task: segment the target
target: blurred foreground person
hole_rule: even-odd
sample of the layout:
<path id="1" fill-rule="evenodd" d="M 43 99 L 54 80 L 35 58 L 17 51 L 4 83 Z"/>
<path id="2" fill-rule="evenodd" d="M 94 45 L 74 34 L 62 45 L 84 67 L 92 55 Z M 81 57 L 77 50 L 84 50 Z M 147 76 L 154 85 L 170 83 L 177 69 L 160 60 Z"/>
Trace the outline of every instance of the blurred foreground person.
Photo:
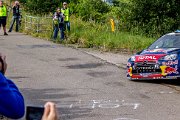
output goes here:
<path id="1" fill-rule="evenodd" d="M 6 61 L 6 57 L 0 53 L 0 119 L 9 118 L 14 119 L 18 119 L 24 116 L 25 111 L 24 100 L 24 99 L 20 92 L 14 83 L 10 80 L 6 78 L 4 74 L 5 74 L 7 67 Z"/>

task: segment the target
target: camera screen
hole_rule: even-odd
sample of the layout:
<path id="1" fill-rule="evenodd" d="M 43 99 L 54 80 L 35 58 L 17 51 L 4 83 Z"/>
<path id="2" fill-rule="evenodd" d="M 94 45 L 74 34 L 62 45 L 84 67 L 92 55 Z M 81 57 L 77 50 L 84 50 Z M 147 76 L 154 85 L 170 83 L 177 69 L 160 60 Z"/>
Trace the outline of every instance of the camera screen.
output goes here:
<path id="1" fill-rule="evenodd" d="M 41 120 L 44 110 L 44 108 L 43 107 L 39 107 L 27 106 L 27 107 L 26 111 L 27 109 L 26 114 L 26 120 Z"/>

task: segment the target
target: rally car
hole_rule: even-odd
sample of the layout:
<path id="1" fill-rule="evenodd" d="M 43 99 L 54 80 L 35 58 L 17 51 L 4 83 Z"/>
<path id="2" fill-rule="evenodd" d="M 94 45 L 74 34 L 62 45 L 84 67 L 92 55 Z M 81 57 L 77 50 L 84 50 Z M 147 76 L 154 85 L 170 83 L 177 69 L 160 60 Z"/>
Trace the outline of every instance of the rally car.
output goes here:
<path id="1" fill-rule="evenodd" d="M 175 32 L 166 34 L 157 40 L 146 49 L 139 52 L 129 58 L 127 65 L 127 78 L 131 80 L 144 79 L 175 79 L 180 78 L 180 30 L 178 30 Z"/>

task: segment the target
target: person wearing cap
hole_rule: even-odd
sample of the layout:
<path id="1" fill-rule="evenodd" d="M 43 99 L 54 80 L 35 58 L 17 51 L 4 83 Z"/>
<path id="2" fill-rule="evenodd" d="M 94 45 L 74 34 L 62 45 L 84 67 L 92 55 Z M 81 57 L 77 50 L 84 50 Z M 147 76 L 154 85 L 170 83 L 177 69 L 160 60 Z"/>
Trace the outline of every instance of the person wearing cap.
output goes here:
<path id="1" fill-rule="evenodd" d="M 7 13 L 7 9 L 5 5 L 3 4 L 3 0 L 0 0 L 0 28 L 2 24 L 4 32 L 4 35 L 8 35 L 6 32 L 6 25 Z"/>
<path id="2" fill-rule="evenodd" d="M 63 9 L 62 7 L 61 11 L 64 15 L 65 16 L 64 21 L 64 29 L 65 31 L 67 26 L 67 30 L 70 31 L 70 9 L 68 7 L 67 2 L 63 2 Z"/>
<path id="3" fill-rule="evenodd" d="M 15 1 L 15 2 L 12 9 L 13 9 L 13 15 L 10 27 L 8 32 L 11 32 L 13 28 L 13 26 L 16 20 L 16 32 L 20 31 L 19 30 L 19 21 L 21 16 L 20 13 L 20 6 L 19 1 Z"/>
<path id="4" fill-rule="evenodd" d="M 5 77 L 5 73 L 7 68 L 6 57 L 0 53 L 0 119 L 4 119 L 8 118 L 13 119 L 18 119 L 23 117 L 25 112 L 25 108 L 24 99 L 22 95 L 15 84 L 9 79 Z"/>

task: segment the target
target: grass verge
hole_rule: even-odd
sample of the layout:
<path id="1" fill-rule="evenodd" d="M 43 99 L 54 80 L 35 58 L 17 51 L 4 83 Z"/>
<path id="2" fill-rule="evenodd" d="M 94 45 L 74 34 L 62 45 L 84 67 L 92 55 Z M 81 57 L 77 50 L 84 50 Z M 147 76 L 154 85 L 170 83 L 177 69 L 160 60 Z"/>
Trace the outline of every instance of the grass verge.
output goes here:
<path id="1" fill-rule="evenodd" d="M 93 48 L 98 49 L 104 51 L 122 51 L 135 52 L 144 49 L 152 43 L 155 39 L 156 38 L 149 38 L 144 36 L 129 34 L 131 33 L 121 31 L 121 29 L 117 30 L 114 32 L 111 31 L 110 24 L 109 22 L 103 24 L 91 22 L 85 22 L 80 19 L 81 18 L 76 18 L 75 16 L 71 16 L 71 31 L 70 33 L 66 33 L 67 37 L 67 39 L 62 43 L 67 44 L 74 44 L 78 46 L 78 47 L 87 48 Z M 35 37 L 43 38 L 49 40 L 51 40 L 53 32 L 52 27 L 52 19 L 47 19 L 44 17 L 41 18 L 38 26 L 40 31 L 41 32 L 37 32 L 37 25 L 35 24 L 30 24 L 29 27 L 31 29 L 25 29 L 25 25 L 27 27 L 25 24 L 25 17 L 23 17 L 23 20 L 21 28 L 21 32 L 31 35 Z M 36 19 L 35 21 L 34 19 L 33 23 L 37 23 Z"/>

